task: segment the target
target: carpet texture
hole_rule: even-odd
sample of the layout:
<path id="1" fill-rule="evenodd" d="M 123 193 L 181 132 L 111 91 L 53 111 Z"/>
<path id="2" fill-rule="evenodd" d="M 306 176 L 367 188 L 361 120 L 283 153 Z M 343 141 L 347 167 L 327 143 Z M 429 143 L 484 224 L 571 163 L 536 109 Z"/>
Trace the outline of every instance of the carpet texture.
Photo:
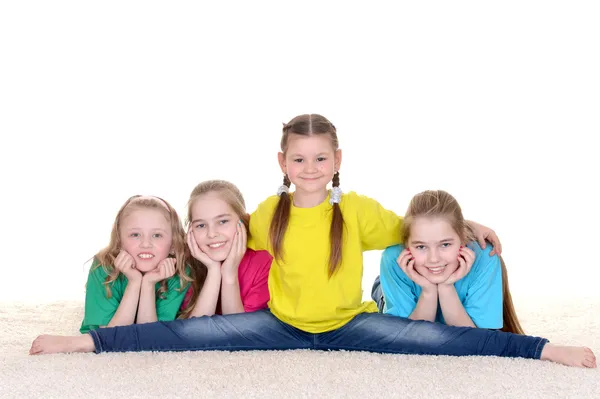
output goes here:
<path id="1" fill-rule="evenodd" d="M 57 398 L 88 397 L 107 398 L 190 397 L 231 398 L 236 397 L 285 398 L 324 397 L 371 398 L 491 397 L 496 398 L 600 398 L 600 369 L 577 369 L 542 361 L 488 357 L 465 357 L 386 355 L 356 352 L 280 351 L 232 352 L 127 353 L 113 354 L 68 354 L 33 356 L 27 354 L 32 340 L 39 334 L 76 334 L 83 315 L 83 302 L 61 302 L 38 304 L 0 302 L 0 347 L 1 351 L 0 398 Z M 517 311 L 527 334 L 546 337 L 555 343 L 589 346 L 600 356 L 600 296 L 564 300 L 552 298 L 515 298 Z"/>

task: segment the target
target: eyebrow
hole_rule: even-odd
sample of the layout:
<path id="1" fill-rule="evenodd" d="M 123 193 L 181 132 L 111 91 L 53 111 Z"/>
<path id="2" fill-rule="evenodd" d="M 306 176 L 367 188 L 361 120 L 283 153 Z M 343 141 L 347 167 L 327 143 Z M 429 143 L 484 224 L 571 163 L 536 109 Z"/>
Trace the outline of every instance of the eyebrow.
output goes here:
<path id="1" fill-rule="evenodd" d="M 221 214 L 214 217 L 213 220 L 219 219 L 225 217 L 229 217 L 233 216 L 229 213 L 224 213 L 226 214 Z M 204 221 L 206 220 L 200 218 L 192 221 L 191 223 L 195 223 L 200 221 Z"/>
<path id="2" fill-rule="evenodd" d="M 149 230 L 155 231 L 159 231 L 166 232 L 166 230 L 161 228 L 154 228 Z M 142 230 L 142 228 L 140 227 L 131 227 L 133 228 L 129 228 L 128 231 L 137 230 Z"/>
<path id="3" fill-rule="evenodd" d="M 420 241 L 415 241 L 411 240 L 411 244 L 414 245 L 427 244 L 426 242 Z M 454 241 L 454 239 L 452 238 L 447 238 L 439 241 L 439 243 L 450 242 Z"/>
<path id="4" fill-rule="evenodd" d="M 290 155 L 293 157 L 304 157 L 304 155 L 297 153 L 295 153 Z M 326 152 L 322 152 L 315 155 L 318 157 L 319 156 L 328 155 L 330 154 Z"/>

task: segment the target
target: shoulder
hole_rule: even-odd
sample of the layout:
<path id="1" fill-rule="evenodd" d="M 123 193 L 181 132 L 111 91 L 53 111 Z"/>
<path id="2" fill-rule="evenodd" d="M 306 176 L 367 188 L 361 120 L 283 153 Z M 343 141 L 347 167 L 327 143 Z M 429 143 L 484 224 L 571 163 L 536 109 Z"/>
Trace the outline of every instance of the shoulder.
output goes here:
<path id="1" fill-rule="evenodd" d="M 248 248 L 245 253 L 243 258 L 241 262 L 252 262 L 271 261 L 272 257 L 267 250 L 256 250 L 249 248 Z"/>
<path id="2" fill-rule="evenodd" d="M 99 279 L 103 279 L 105 278 L 109 275 L 105 266 L 101 265 L 96 257 L 95 256 L 91 266 L 90 267 L 89 273 L 89 277 L 97 278 Z"/>
<path id="3" fill-rule="evenodd" d="M 479 244 L 475 241 L 474 241 L 467 244 L 467 247 L 473 251 L 475 255 L 475 260 L 470 274 L 475 275 L 481 273 L 491 273 L 497 268 L 499 269 L 501 264 L 499 256 L 497 254 L 490 256 L 491 251 L 493 250 L 493 246 L 489 242 L 485 249 L 482 249 Z"/>
<path id="4" fill-rule="evenodd" d="M 259 203 L 255 212 L 261 212 L 265 211 L 272 210 L 276 207 L 278 202 L 279 202 L 279 196 L 277 195 L 273 195 L 266 198 L 266 199 Z"/>
<path id="5" fill-rule="evenodd" d="M 395 262 L 398 257 L 399 257 L 400 253 L 404 250 L 404 246 L 400 244 L 390 246 L 385 249 L 382 253 L 382 260 L 392 260 Z"/>
<path id="6" fill-rule="evenodd" d="M 273 258 L 268 251 L 264 250 L 256 250 L 248 248 L 245 253 L 240 263 L 239 268 L 242 273 L 246 271 L 253 270 L 257 271 L 258 270 L 270 267 Z"/>
<path id="7" fill-rule="evenodd" d="M 367 196 L 358 193 L 354 191 L 350 191 L 342 194 L 341 204 L 345 203 L 349 205 L 357 205 L 373 203 L 377 203 L 377 201 Z"/>

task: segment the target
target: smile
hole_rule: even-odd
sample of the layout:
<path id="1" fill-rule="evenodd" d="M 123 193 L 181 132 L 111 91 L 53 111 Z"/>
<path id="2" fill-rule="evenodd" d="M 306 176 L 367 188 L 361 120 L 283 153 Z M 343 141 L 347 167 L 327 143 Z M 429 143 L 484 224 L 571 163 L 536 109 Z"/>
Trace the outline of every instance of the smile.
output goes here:
<path id="1" fill-rule="evenodd" d="M 437 267 L 425 267 L 431 272 L 429 273 L 435 274 L 439 274 L 443 273 L 443 272 L 446 267 L 447 266 L 441 266 Z"/>
<path id="2" fill-rule="evenodd" d="M 212 249 L 216 249 L 221 247 L 225 245 L 226 243 L 226 241 L 222 242 L 221 242 L 210 244 L 207 246 Z"/>
<path id="3" fill-rule="evenodd" d="M 142 254 L 138 254 L 138 257 L 142 259 L 150 259 L 154 258 L 154 255 L 149 253 L 140 253 Z"/>

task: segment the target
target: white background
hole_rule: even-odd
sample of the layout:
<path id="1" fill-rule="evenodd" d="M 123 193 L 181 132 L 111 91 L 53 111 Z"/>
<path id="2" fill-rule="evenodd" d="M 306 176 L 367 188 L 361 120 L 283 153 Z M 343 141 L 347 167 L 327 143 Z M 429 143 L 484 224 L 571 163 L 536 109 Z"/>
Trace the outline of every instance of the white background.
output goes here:
<path id="1" fill-rule="evenodd" d="M 600 8 L 594 1 L 412 2 L 164 2 L 99 1 L 3 2 L 0 6 L 0 112 L 2 193 L 0 197 L 1 299 L 32 300 L 83 299 L 88 259 L 107 244 L 114 216 L 125 199 L 134 194 L 154 194 L 169 200 L 183 217 L 187 198 L 195 184 L 210 178 L 228 179 L 241 187 L 251 211 L 282 183 L 276 159 L 282 123 L 301 113 L 322 113 L 337 126 L 342 150 L 341 187 L 372 197 L 402 215 L 413 194 L 426 189 L 446 189 L 458 199 L 467 218 L 494 228 L 502 240 L 514 295 L 534 293 L 561 297 L 598 295 L 600 202 L 598 198 L 598 147 L 591 143 L 600 130 Z M 379 251 L 365 255 L 365 299 L 378 269 Z"/>

